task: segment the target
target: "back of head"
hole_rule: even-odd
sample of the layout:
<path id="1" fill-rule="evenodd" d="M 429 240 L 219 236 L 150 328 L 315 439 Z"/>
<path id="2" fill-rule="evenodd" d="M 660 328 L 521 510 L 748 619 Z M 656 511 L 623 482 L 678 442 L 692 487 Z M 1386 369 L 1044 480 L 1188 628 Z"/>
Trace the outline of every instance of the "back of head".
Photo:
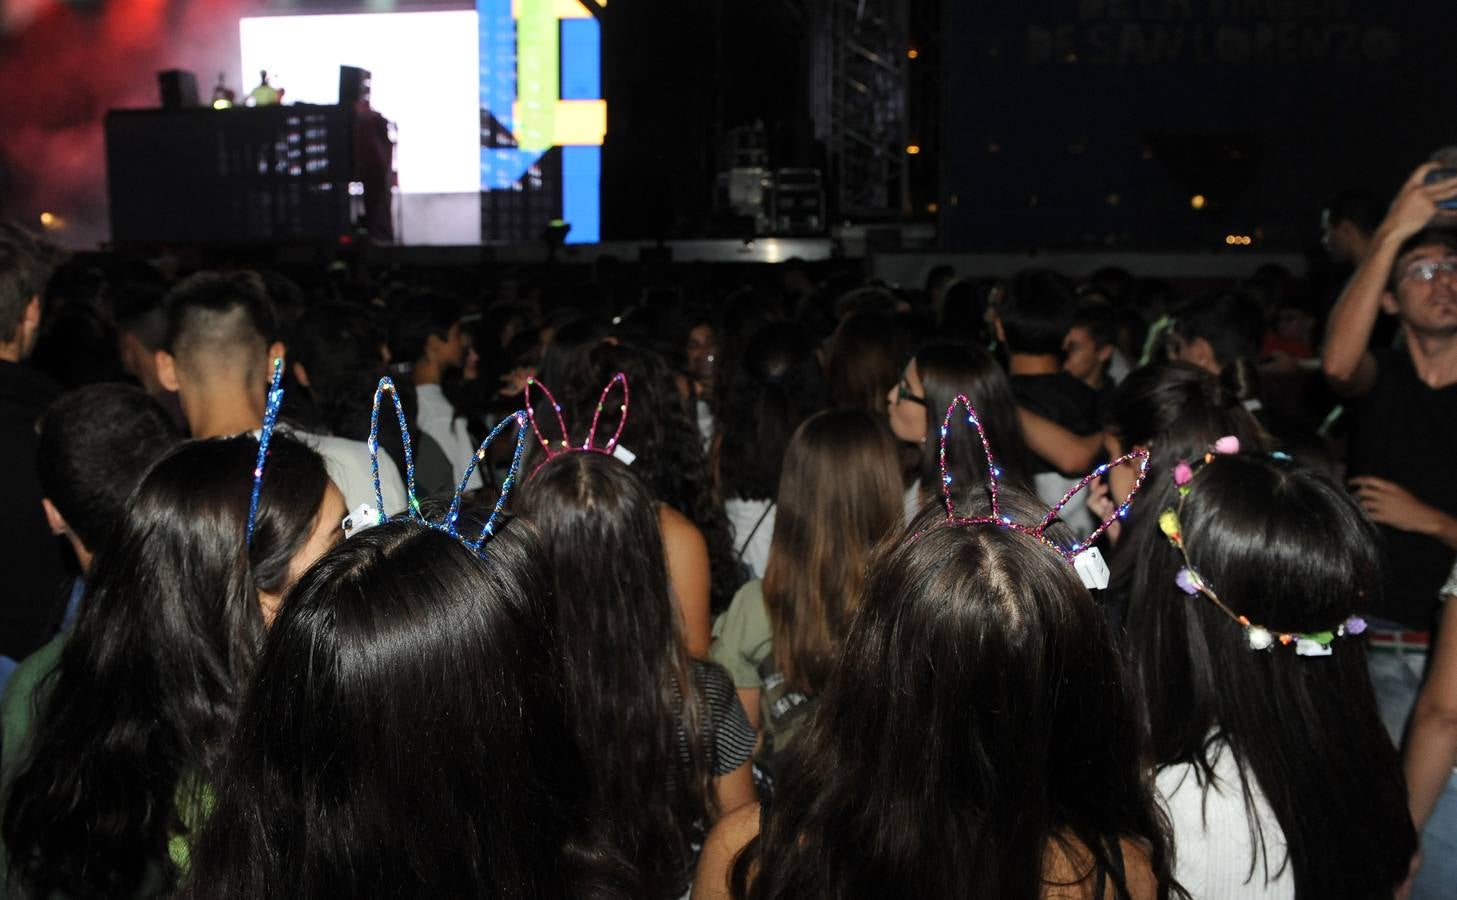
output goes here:
<path id="1" fill-rule="evenodd" d="M 40 420 L 37 456 L 38 478 L 44 495 L 55 505 L 78 540 L 92 553 L 101 548 L 107 535 L 117 528 L 127 514 L 127 499 L 152 464 L 182 438 L 171 416 L 156 400 L 137 387 L 115 384 L 100 384 L 82 388 L 60 397 Z"/>
<path id="2" fill-rule="evenodd" d="M 357 440 L 367 440 L 372 396 L 384 368 L 382 331 L 367 310 L 345 303 L 336 302 L 314 306 L 297 319 L 288 337 L 289 362 L 301 366 L 307 377 L 307 394 L 321 424 L 329 433 Z"/>
<path id="3" fill-rule="evenodd" d="M 118 330 L 124 334 L 133 334 L 145 350 L 154 351 L 164 348 L 167 331 L 167 321 L 164 309 L 165 290 L 159 284 L 143 283 L 132 283 L 116 288 L 111 297 L 113 314 Z"/>
<path id="4" fill-rule="evenodd" d="M 169 869 L 167 839 L 197 811 L 183 808 L 202 800 L 185 787 L 209 782 L 216 773 L 223 740 L 231 729 L 242 684 L 251 672 L 263 629 L 259 591 L 284 592 L 293 557 L 310 536 L 329 480 L 322 461 L 313 450 L 282 435 L 274 435 L 251 547 L 245 533 L 258 442 L 250 437 L 185 442 L 155 463 L 135 490 L 122 525 L 95 560 L 77 623 L 64 645 L 57 673 L 51 677 L 45 711 L 17 768 L 5 810 L 3 830 L 12 884 L 42 895 L 53 889 L 79 896 L 134 890 L 148 865 Z"/>
<path id="5" fill-rule="evenodd" d="M 1212 771 L 1211 744 L 1216 737 L 1231 745 L 1245 778 L 1252 777 L 1266 797 L 1288 844 L 1298 896 L 1353 897 L 1387 896 L 1404 877 L 1414 844 L 1399 759 L 1377 715 L 1363 643 L 1345 636 L 1331 640 L 1329 657 L 1305 657 L 1278 642 L 1266 649 L 1252 649 L 1252 635 L 1211 600 L 1177 587 L 1175 576 L 1186 560 L 1155 528 L 1138 537 L 1139 564 L 1128 621 L 1130 647 L 1139 661 L 1159 765 L 1191 763 L 1208 775 Z M 1248 454 L 1216 457 L 1195 474 L 1177 516 L 1189 563 L 1232 612 L 1273 633 L 1315 634 L 1335 631 L 1348 617 L 1375 602 L 1381 587 L 1375 530 L 1348 493 L 1324 475 L 1288 460 Z M 1332 785 L 1358 784 L 1361 791 L 1332 790 Z"/>
<path id="6" fill-rule="evenodd" d="M 1329 199 L 1324 208 L 1327 214 L 1326 221 L 1332 227 L 1346 221 L 1351 222 L 1362 235 L 1369 236 L 1376 230 L 1386 213 L 1386 204 L 1371 191 L 1357 188 L 1352 188 L 1340 192 Z"/>
<path id="7" fill-rule="evenodd" d="M 886 389 L 897 380 L 901 361 L 897 357 L 890 317 L 879 312 L 863 312 L 850 315 L 840 322 L 831 340 L 825 367 L 831 401 L 837 406 L 852 406 L 879 412 L 884 412 Z"/>
<path id="8" fill-rule="evenodd" d="M 390 329 L 390 356 L 396 363 L 405 364 L 415 363 L 424 357 L 428 337 L 446 339 L 452 326 L 460 323 L 463 313 L 462 303 L 456 298 L 439 292 L 419 292 L 405 295 L 397 300 L 392 311 L 393 319 Z"/>
<path id="9" fill-rule="evenodd" d="M 990 343 L 991 336 L 988 328 L 987 315 L 994 297 L 1000 297 L 1004 289 L 1000 281 L 986 278 L 978 279 L 962 278 L 951 283 L 946 289 L 942 307 L 938 312 L 937 323 L 944 339 L 984 346 Z"/>
<path id="10" fill-rule="evenodd" d="M 1164 479 L 1177 460 L 1198 458 L 1220 437 L 1234 434 L 1244 448 L 1262 448 L 1265 438 L 1255 417 L 1242 406 L 1239 397 L 1208 372 L 1188 363 L 1162 361 L 1133 370 L 1113 391 L 1105 408 L 1105 426 L 1120 442 L 1125 451 L 1139 445 L 1150 450 L 1150 482 Z"/>
<path id="11" fill-rule="evenodd" d="M 862 409 L 836 409 L 812 415 L 795 432 L 785 456 L 769 559 L 764 578 L 764 595 L 774 633 L 774 655 L 777 668 L 791 686 L 810 694 L 818 693 L 827 679 L 849 626 L 868 557 L 877 544 L 901 527 L 903 517 L 901 482 L 895 445 L 883 422 Z"/>
<path id="12" fill-rule="evenodd" d="M 814 896 L 1041 897 L 1048 848 L 1054 841 L 1080 844 L 1109 870 L 1107 846 L 1125 834 L 1149 841 L 1156 871 L 1167 875 L 1166 844 L 1140 757 L 1142 734 L 1134 693 L 1103 617 L 1067 562 L 1033 537 L 996 526 L 949 526 L 927 511 L 928 530 L 884 547 L 872 560 L 853 627 L 810 730 L 794 747 L 757 850 L 758 875 L 749 896 L 767 898 Z M 1020 520 L 1036 521 L 1038 508 L 1009 488 L 1002 509 Z"/>
<path id="13" fill-rule="evenodd" d="M 39 293 L 41 285 L 35 281 L 33 262 L 26 249 L 17 243 L 0 240 L 0 343 L 14 340 L 28 304 Z"/>
<path id="14" fill-rule="evenodd" d="M 1077 301 L 1074 287 L 1063 275 L 1048 269 L 1031 269 L 1017 273 L 996 309 L 1011 354 L 1060 355 L 1064 339 L 1073 322 Z"/>
<path id="15" fill-rule="evenodd" d="M 225 777 L 193 859 L 192 897 L 567 897 L 579 875 L 569 855 L 586 815 L 585 785 L 565 714 L 545 561 L 533 531 L 518 521 L 490 540 L 484 562 L 456 539 L 412 521 L 395 521 L 356 535 L 324 556 L 297 584 L 270 632 L 242 709 Z"/>
<path id="16" fill-rule="evenodd" d="M 685 404 L 674 377 L 664 358 L 653 350 L 625 342 L 596 344 L 581 357 L 562 398 L 569 428 L 575 429 L 572 439 L 579 444 L 593 416 L 600 392 L 619 371 L 627 376 L 631 392 L 630 407 L 619 444 L 637 456 L 629 471 L 646 487 L 655 500 L 670 506 L 691 520 L 707 540 L 711 567 L 711 607 L 716 613 L 725 609 L 745 577 L 736 555 L 728 521 L 711 483 L 709 465 L 701 435 Z M 726 384 L 728 379 L 716 379 L 716 388 Z M 724 362 L 720 368 L 731 368 L 733 364 Z"/>
<path id="17" fill-rule="evenodd" d="M 263 369 L 268 345 L 278 337 L 273 310 L 261 280 L 250 272 L 221 273 L 203 272 L 185 279 L 169 292 L 165 301 L 167 319 L 164 348 L 175 357 L 179 380 L 205 384 L 221 380 L 231 383 L 259 384 L 268 381 Z"/>
<path id="18" fill-rule="evenodd" d="M 1253 361 L 1259 357 L 1266 328 L 1265 314 L 1259 304 L 1249 295 L 1240 291 L 1223 291 L 1192 298 L 1175 311 L 1173 328 L 1176 339 L 1186 341 L 1201 339 L 1207 341 L 1220 368 L 1225 369 L 1240 360 Z"/>
<path id="19" fill-rule="evenodd" d="M 522 486 L 519 513 L 541 532 L 550 571 L 567 681 L 568 704 L 593 794 L 594 821 L 616 820 L 609 837 L 643 874 L 666 892 L 681 888 L 682 869 L 689 856 L 687 837 L 691 823 L 706 814 L 709 778 L 701 731 L 695 727 L 691 665 L 681 642 L 678 615 L 668 592 L 667 571 L 654 502 L 624 464 L 604 454 L 578 451 L 553 458 Z M 680 770 L 680 729 L 687 734 L 687 748 L 693 761 L 686 778 Z"/>
<path id="20" fill-rule="evenodd" d="M 1117 344 L 1118 320 L 1117 314 L 1110 302 L 1096 299 L 1083 299 L 1078 303 L 1072 325 L 1086 330 L 1096 348 Z"/>
<path id="21" fill-rule="evenodd" d="M 993 444 L 1005 482 L 1030 484 L 1033 466 L 1018 417 L 1016 401 L 1007 374 L 988 351 L 979 346 L 959 344 L 931 344 L 916 351 L 915 361 L 926 401 L 927 428 L 920 470 L 921 490 L 938 492 L 941 483 L 939 464 L 939 435 L 946 411 L 958 395 L 965 394 L 976 409 Z M 951 461 L 953 484 L 958 492 L 986 483 L 985 457 L 978 439 L 970 429 L 954 428 L 947 439 L 947 458 Z"/>
<path id="22" fill-rule="evenodd" d="M 777 492 L 786 445 L 801 421 L 827 404 L 827 390 L 815 352 L 815 344 L 802 327 L 789 321 L 767 325 L 756 334 L 732 371 L 722 374 L 729 382 L 718 418 L 717 469 L 720 493 L 726 498 L 771 499 Z"/>

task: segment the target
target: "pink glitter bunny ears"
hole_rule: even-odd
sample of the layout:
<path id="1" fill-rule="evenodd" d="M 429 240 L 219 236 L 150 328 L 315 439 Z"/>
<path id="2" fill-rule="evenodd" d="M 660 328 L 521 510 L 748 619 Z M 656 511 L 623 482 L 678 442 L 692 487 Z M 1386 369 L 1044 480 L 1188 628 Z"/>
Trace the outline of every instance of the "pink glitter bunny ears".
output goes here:
<path id="1" fill-rule="evenodd" d="M 618 371 L 601 391 L 586 437 L 578 447 L 571 443 L 560 405 L 547 386 L 533 377 L 527 379 L 525 390 L 525 405 L 531 428 L 546 455 L 545 459 L 532 470 L 532 476 L 549 460 L 564 453 L 575 452 L 594 452 L 613 456 L 630 466 L 636 456 L 618 443 L 627 419 L 630 394 L 626 374 Z M 617 384 L 622 388 L 622 401 L 619 407 L 619 418 L 615 431 L 601 447 L 596 444 L 597 431 L 609 395 Z M 542 433 L 531 394 L 534 387 L 542 393 L 555 416 L 560 437 L 553 442 Z"/>
<path id="2" fill-rule="evenodd" d="M 965 395 L 958 395 L 947 408 L 940 431 L 939 458 L 944 502 L 947 512 L 947 524 L 955 526 L 992 525 L 1032 536 L 1055 552 L 1075 569 L 1087 589 L 1103 589 L 1107 587 L 1109 572 L 1094 542 L 1117 519 L 1126 517 L 1133 498 L 1145 481 L 1149 465 L 1148 450 L 1137 449 L 1097 468 L 1079 481 L 1034 525 L 1020 524 L 1001 512 L 998 495 L 1001 470 L 996 461 L 976 410 Z M 1136 461 L 1138 465 L 1137 476 L 1126 497 L 1088 537 L 1068 547 L 1062 547 L 1045 534 L 1045 530 L 1058 518 L 1063 508 L 1095 479 L 1107 473 L 1110 469 Z M 958 405 L 966 408 L 968 424 L 975 428 L 986 457 L 991 515 L 967 517 L 957 515 L 952 490 L 952 477 L 947 464 L 947 444 L 953 419 Z"/>

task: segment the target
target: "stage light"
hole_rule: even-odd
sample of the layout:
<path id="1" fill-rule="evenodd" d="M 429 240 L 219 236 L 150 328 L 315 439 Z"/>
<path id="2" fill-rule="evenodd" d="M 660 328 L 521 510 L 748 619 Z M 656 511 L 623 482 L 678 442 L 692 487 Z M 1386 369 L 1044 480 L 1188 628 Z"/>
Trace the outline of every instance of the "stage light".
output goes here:
<path id="1" fill-rule="evenodd" d="M 909 155 L 918 155 L 921 151 L 920 145 L 913 144 L 906 147 L 906 153 Z"/>
<path id="2" fill-rule="evenodd" d="M 908 50 L 907 55 L 908 59 L 914 60 L 919 57 L 919 52 L 916 48 L 912 48 Z"/>
<path id="3" fill-rule="evenodd" d="M 1195 194 L 1190 199 L 1190 204 L 1191 208 L 1197 211 L 1205 208 L 1207 204 L 1207 200 L 1205 196 L 1201 194 Z"/>
<path id="4" fill-rule="evenodd" d="M 49 212 L 42 212 L 40 215 L 40 224 L 45 227 L 51 226 L 55 220 L 55 216 Z"/>

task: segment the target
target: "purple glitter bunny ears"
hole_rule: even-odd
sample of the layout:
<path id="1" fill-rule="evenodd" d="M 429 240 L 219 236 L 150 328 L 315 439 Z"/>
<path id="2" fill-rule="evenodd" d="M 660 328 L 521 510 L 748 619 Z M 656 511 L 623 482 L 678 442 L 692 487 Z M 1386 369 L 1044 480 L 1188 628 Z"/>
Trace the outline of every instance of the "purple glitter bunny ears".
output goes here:
<path id="1" fill-rule="evenodd" d="M 283 358 L 275 358 L 273 362 L 273 372 L 267 396 L 264 418 L 259 440 L 259 448 L 253 472 L 253 482 L 246 528 L 246 543 L 250 548 L 254 533 L 263 475 L 272 434 L 275 428 L 284 393 L 282 386 L 283 366 Z"/>
<path id="2" fill-rule="evenodd" d="M 349 535 L 385 521 L 383 491 L 379 474 L 379 447 L 378 434 L 381 403 L 385 393 L 389 393 L 393 401 L 401 434 L 406 467 L 405 476 L 408 506 L 406 515 L 423 525 L 452 536 L 478 555 L 483 555 L 483 547 L 496 530 L 505 505 L 516 483 L 526 442 L 528 420 L 525 412 L 519 410 L 498 423 L 471 457 L 443 520 L 437 523 L 425 517 L 416 495 L 412 440 L 398 392 L 391 378 L 385 376 L 379 381 L 374 397 L 368 441 L 376 506 L 363 505 L 343 520 L 344 531 Z M 491 445 L 513 423 L 517 429 L 512 460 L 493 511 L 479 534 L 474 539 L 461 534 L 457 529 L 461 501 L 477 465 L 484 461 Z"/>
<path id="3" fill-rule="evenodd" d="M 996 461 L 976 410 L 966 395 L 958 395 L 947 408 L 940 431 L 939 458 L 944 503 L 947 511 L 947 524 L 955 526 L 992 525 L 1032 536 L 1055 552 L 1074 568 L 1088 589 L 1104 589 L 1108 583 L 1108 570 L 1094 543 L 1114 521 L 1127 515 L 1131 502 L 1146 478 L 1149 464 L 1149 451 L 1140 448 L 1098 467 L 1079 481 L 1034 525 L 1019 523 L 1001 512 L 998 495 L 1001 470 Z M 1064 549 L 1044 533 L 1058 518 L 1063 508 L 1095 479 L 1107 473 L 1110 469 L 1136 461 L 1138 465 L 1136 479 L 1125 498 L 1095 529 L 1088 537 Z M 968 424 L 975 428 L 986 457 L 988 477 L 987 483 L 991 512 L 988 516 L 965 517 L 957 514 L 952 489 L 952 477 L 947 462 L 947 446 L 952 422 L 958 406 L 966 408 Z"/>
<path id="4" fill-rule="evenodd" d="M 603 389 L 595 408 L 588 432 L 580 446 L 572 446 L 560 406 L 547 386 L 533 377 L 527 379 L 525 390 L 526 411 L 532 430 L 547 457 L 532 470 L 532 476 L 548 461 L 558 455 L 571 452 L 595 452 L 613 456 L 630 466 L 636 456 L 618 443 L 626 423 L 630 399 L 629 383 L 624 372 L 617 372 Z M 620 417 L 613 435 L 600 447 L 595 443 L 600 420 L 610 393 L 617 384 L 622 388 L 622 401 L 619 407 Z M 560 437 L 554 443 L 542 433 L 531 396 L 533 387 L 542 393 L 555 416 Z"/>

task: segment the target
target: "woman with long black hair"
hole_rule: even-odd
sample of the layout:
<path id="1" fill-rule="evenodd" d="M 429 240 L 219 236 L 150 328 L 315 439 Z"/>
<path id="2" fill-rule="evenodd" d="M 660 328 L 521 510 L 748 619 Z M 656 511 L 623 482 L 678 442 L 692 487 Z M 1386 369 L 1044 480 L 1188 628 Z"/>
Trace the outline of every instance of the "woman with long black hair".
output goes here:
<path id="1" fill-rule="evenodd" d="M 1246 452 L 1178 465 L 1172 477 L 1180 497 L 1158 517 L 1160 528 L 1141 532 L 1128 623 L 1128 643 L 1138 662 L 1148 705 L 1160 789 L 1170 809 L 1176 838 L 1178 879 L 1197 897 L 1389 898 L 1406 876 L 1416 844 L 1399 757 L 1379 719 L 1356 614 L 1376 602 L 1380 586 L 1377 536 L 1355 501 L 1331 479 L 1291 460 Z M 1225 439 L 1216 448 L 1234 451 L 1236 442 Z"/>
<path id="2" fill-rule="evenodd" d="M 1151 898 L 1171 895 L 1170 845 L 1143 753 L 1146 739 L 1132 679 L 1100 611 L 1067 561 L 1035 536 L 990 524 L 948 524 L 945 510 L 930 508 L 916 520 L 909 539 L 886 545 L 872 560 L 846 644 L 811 723 L 791 748 L 773 802 L 730 815 L 709 836 L 693 897 L 765 900 L 812 897 L 1004 898 Z M 1031 523 L 1042 515 L 1008 488 L 1002 490 L 1000 512 Z M 1046 536 L 1064 548 L 1073 541 L 1055 525 Z"/>
<path id="3" fill-rule="evenodd" d="M 514 521 L 488 542 L 484 561 L 453 537 L 413 521 L 394 521 L 355 535 L 321 559 L 300 581 L 269 634 L 241 711 L 224 774 L 197 849 L 186 897 L 197 900 L 249 897 L 292 898 L 604 898 L 633 896 L 631 871 L 608 850 L 587 841 L 587 777 L 568 726 L 544 554 L 531 528 Z"/>
<path id="4" fill-rule="evenodd" d="M 654 501 L 666 550 L 673 596 L 682 612 L 682 629 L 691 655 L 706 659 L 710 648 L 710 618 L 726 609 L 736 590 L 748 579 L 748 570 L 735 554 L 732 531 L 720 500 L 714 493 L 707 458 L 698 431 L 677 389 L 671 369 L 657 352 L 625 343 L 595 345 L 579 358 L 562 401 L 569 427 L 581 430 L 593 417 L 601 390 L 618 373 L 624 373 L 631 388 L 630 410 L 618 445 L 636 456 L 629 471 L 645 487 Z M 572 439 L 579 442 L 583 435 L 574 432 Z M 526 462 L 527 471 L 536 463 Z"/>
<path id="5" fill-rule="evenodd" d="M 976 345 L 939 343 L 920 348 L 905 366 L 900 381 L 887 392 L 889 423 L 896 438 L 920 448 L 914 483 L 906 492 L 905 501 L 908 520 L 925 504 L 940 497 L 939 432 L 945 410 L 959 394 L 967 396 L 980 414 L 989 434 L 996 435 L 1002 482 L 1032 486 L 1032 463 L 1018 419 L 1016 402 L 1008 376 L 988 351 Z M 948 456 L 958 492 L 980 490 L 986 483 L 987 475 L 977 439 L 971 431 L 955 429 L 948 438 Z"/>
<path id="6" fill-rule="evenodd" d="M 154 464 L 133 495 L 126 520 L 97 555 L 73 632 L 21 666 L 4 698 L 5 801 L 3 827 L 10 897 L 124 897 L 163 894 L 187 860 L 192 831 L 202 820 L 244 683 L 251 672 L 262 636 L 290 584 L 336 540 L 345 506 L 318 453 L 282 434 L 273 434 L 251 544 L 246 533 L 259 441 L 247 436 L 185 443 Z"/>
<path id="7" fill-rule="evenodd" d="M 669 592 L 665 557 L 655 501 L 626 465 L 604 453 L 580 451 L 557 454 L 521 487 L 518 512 L 541 531 L 551 574 L 572 725 L 590 785 L 592 826 L 642 874 L 651 898 L 679 897 L 688 885 L 703 829 L 717 817 L 753 799 L 748 760 L 755 740 L 727 673 L 718 665 L 689 657 Z"/>

